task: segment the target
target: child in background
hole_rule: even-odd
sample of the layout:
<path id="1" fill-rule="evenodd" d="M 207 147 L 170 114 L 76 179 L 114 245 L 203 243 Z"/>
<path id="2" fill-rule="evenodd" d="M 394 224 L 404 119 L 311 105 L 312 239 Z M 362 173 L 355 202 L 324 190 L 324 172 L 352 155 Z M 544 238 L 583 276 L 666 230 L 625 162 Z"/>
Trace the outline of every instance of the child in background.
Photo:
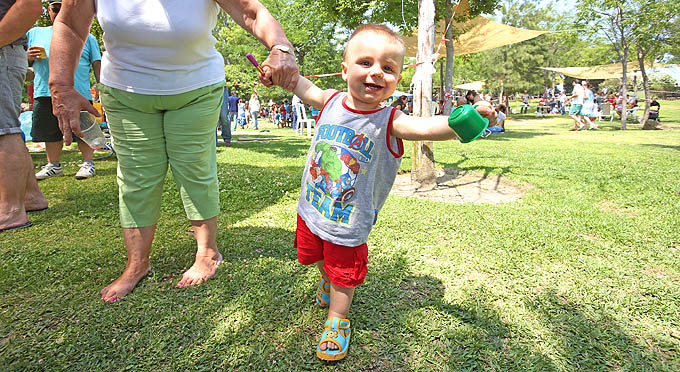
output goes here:
<path id="1" fill-rule="evenodd" d="M 274 123 L 278 128 L 281 122 L 280 119 L 279 105 L 275 104 L 273 107 L 273 111 L 272 113 L 274 117 Z"/>
<path id="2" fill-rule="evenodd" d="M 448 125 L 447 116 L 421 117 L 409 116 L 394 108 L 381 106 L 381 102 L 391 96 L 401 78 L 405 49 L 401 37 L 383 25 L 370 24 L 360 26 L 353 34 L 348 42 L 342 64 L 342 77 L 347 83 L 348 93 L 321 89 L 302 76 L 293 92 L 305 102 L 321 110 L 316 127 L 316 133 L 308 153 L 302 180 L 302 188 L 299 198 L 295 245 L 300 263 L 304 265 L 316 264 L 321 275 L 316 296 L 317 305 L 329 307 L 328 316 L 316 352 L 319 358 L 325 360 L 339 360 L 346 356 L 352 331 L 347 317 L 356 286 L 362 283 L 367 272 L 368 236 L 388 195 L 400 166 L 403 149 L 402 140 L 446 140 L 455 138 L 456 134 Z M 495 111 L 489 102 L 477 102 L 477 112 L 495 121 Z"/>

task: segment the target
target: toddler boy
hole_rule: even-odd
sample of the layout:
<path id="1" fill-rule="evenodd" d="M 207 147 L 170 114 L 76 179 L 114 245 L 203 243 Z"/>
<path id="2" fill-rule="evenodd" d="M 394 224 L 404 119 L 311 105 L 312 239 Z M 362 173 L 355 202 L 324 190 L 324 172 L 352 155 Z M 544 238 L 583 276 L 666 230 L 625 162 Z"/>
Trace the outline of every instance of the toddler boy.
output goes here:
<path id="1" fill-rule="evenodd" d="M 320 306 L 329 306 L 328 318 L 316 352 L 318 357 L 325 360 L 339 360 L 346 356 L 351 334 L 350 322 L 347 318 L 355 287 L 363 282 L 367 271 L 367 239 L 394 182 L 404 151 L 402 140 L 448 140 L 456 137 L 445 116 L 426 118 L 409 116 L 394 108 L 381 106 L 381 102 L 391 96 L 401 78 L 405 49 L 401 37 L 383 25 L 369 24 L 360 27 L 354 32 L 347 44 L 342 65 L 342 78 L 347 81 L 348 93 L 321 89 L 305 78 L 300 78 L 293 92 L 306 103 L 321 109 L 315 128 L 315 135 L 307 156 L 299 202 L 295 245 L 300 263 L 304 265 L 316 264 L 321 274 L 316 300 Z M 488 103 L 480 102 L 477 108 L 478 112 L 495 120 L 495 110 Z"/>

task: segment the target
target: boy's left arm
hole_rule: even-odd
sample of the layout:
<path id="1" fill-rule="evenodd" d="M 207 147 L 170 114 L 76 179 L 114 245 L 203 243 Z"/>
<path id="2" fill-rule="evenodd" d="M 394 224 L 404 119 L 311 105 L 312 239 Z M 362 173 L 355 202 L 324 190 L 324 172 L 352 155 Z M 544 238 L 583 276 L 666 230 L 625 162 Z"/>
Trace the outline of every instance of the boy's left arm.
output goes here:
<path id="1" fill-rule="evenodd" d="M 412 116 L 404 114 L 400 111 L 396 111 L 390 135 L 406 140 L 417 141 L 425 140 L 438 141 L 448 140 L 457 138 L 456 133 L 448 126 L 448 116 L 439 115 L 430 117 L 424 117 Z M 496 121 L 497 115 L 492 105 L 479 104 L 476 108 L 478 113 L 493 123 Z"/>

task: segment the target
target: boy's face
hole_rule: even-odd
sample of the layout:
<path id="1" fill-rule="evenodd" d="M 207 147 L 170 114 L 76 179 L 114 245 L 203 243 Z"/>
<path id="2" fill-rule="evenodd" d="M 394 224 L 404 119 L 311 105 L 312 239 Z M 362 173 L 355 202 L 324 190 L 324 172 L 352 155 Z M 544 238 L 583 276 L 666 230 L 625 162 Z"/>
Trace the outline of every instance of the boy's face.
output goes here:
<path id="1" fill-rule="evenodd" d="M 360 110 L 368 110 L 375 109 L 384 100 L 392 95 L 396 88 L 397 83 L 401 80 L 401 70 L 403 65 L 404 49 L 400 44 L 386 35 L 370 31 L 358 33 L 350 42 L 345 53 L 345 59 L 342 65 L 342 77 L 348 83 L 349 99 L 353 108 Z"/>

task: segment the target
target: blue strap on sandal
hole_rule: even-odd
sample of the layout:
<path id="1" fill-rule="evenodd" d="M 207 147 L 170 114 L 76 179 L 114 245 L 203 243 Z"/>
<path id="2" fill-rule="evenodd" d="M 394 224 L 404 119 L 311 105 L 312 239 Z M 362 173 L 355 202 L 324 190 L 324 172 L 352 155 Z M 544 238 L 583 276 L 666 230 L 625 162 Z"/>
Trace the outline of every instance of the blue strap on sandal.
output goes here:
<path id="1" fill-rule="evenodd" d="M 351 334 L 350 321 L 346 319 L 342 319 L 337 317 L 332 317 L 327 320 L 324 325 L 325 329 L 321 336 L 321 340 L 318 344 L 316 354 L 319 359 L 330 361 L 335 361 L 343 359 L 347 354 L 349 346 Z M 320 345 L 326 342 L 330 342 L 337 345 L 339 349 L 333 350 L 328 349 L 324 350 L 320 350 Z"/>
<path id="2" fill-rule="evenodd" d="M 315 296 L 317 305 L 321 307 L 325 307 L 329 306 L 330 300 L 330 283 L 325 281 L 323 277 L 321 277 Z"/>

